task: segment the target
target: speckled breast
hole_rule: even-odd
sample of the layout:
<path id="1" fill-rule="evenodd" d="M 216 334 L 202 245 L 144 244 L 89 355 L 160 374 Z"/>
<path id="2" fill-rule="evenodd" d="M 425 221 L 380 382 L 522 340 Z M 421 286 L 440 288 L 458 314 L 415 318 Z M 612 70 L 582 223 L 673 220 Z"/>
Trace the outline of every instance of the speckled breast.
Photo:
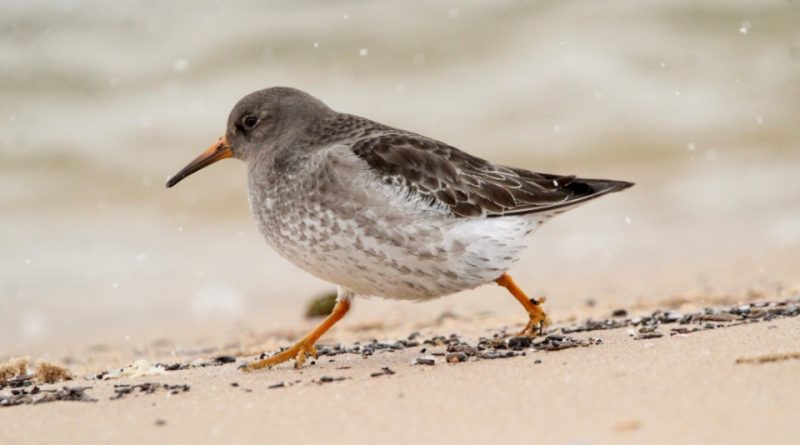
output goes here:
<path id="1" fill-rule="evenodd" d="M 249 186 L 251 208 L 266 239 L 281 255 L 299 267 L 320 278 L 347 288 L 357 294 L 399 299 L 428 299 L 475 287 L 493 281 L 509 268 L 518 258 L 523 247 L 522 238 L 536 225 L 528 218 L 461 219 L 422 209 L 399 199 L 408 199 L 380 184 L 363 184 L 358 172 L 339 171 L 334 176 L 313 166 L 303 169 L 289 169 L 266 180 L 254 181 L 254 177 L 266 178 L 252 171 Z"/>

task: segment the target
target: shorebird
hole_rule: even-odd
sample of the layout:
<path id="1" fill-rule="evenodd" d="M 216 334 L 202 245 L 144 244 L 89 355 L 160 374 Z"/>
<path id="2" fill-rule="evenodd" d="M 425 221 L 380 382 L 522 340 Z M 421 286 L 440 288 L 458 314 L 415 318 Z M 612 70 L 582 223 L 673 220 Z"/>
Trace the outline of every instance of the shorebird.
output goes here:
<path id="1" fill-rule="evenodd" d="M 446 143 L 354 115 L 337 112 L 305 92 L 285 87 L 273 87 L 246 95 L 231 110 L 225 135 L 166 182 L 170 188 L 187 176 L 219 160 L 234 157 L 247 164 L 249 204 L 261 232 L 277 252 L 303 270 L 338 286 L 337 302 L 331 314 L 321 324 L 288 349 L 245 366 L 245 370 L 255 370 L 293 359 L 299 368 L 308 356 L 316 357 L 315 343 L 328 329 L 345 316 L 355 296 L 371 296 L 407 300 L 428 300 L 493 282 L 506 288 L 528 312 L 528 322 L 519 335 L 534 336 L 551 322 L 542 308 L 543 299 L 528 298 L 507 272 L 520 257 L 528 235 L 549 218 L 598 197 L 630 187 L 630 182 L 540 173 L 495 164 L 466 153 Z"/>

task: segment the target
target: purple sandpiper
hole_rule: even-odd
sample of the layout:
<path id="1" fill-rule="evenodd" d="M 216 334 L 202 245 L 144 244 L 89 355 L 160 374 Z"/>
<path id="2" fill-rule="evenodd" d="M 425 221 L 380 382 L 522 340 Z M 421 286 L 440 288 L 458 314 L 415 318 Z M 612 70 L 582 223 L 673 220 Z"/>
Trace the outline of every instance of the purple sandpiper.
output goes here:
<path id="1" fill-rule="evenodd" d="M 223 158 L 234 157 L 247 163 L 249 204 L 261 231 L 274 250 L 303 270 L 338 286 L 337 303 L 328 318 L 289 349 L 245 366 L 250 371 L 294 359 L 298 368 L 308 355 L 316 356 L 315 342 L 349 310 L 353 296 L 372 296 L 415 301 L 431 299 L 494 282 L 508 289 L 527 311 L 530 319 L 520 335 L 533 336 L 551 322 L 541 307 L 542 299 L 529 299 L 507 273 L 524 250 L 526 236 L 551 217 L 603 195 L 633 186 L 630 182 L 541 173 L 494 164 L 439 141 L 350 114 L 338 113 L 307 93 L 292 88 L 274 87 L 251 93 L 237 103 L 230 114 L 225 135 L 168 181 L 170 188 L 189 175 Z"/>

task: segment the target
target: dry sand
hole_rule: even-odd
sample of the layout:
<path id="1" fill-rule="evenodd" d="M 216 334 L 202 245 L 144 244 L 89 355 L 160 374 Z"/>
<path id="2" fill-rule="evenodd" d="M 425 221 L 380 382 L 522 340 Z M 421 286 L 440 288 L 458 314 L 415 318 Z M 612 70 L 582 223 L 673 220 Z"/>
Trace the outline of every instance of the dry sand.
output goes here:
<path id="1" fill-rule="evenodd" d="M 800 433 L 796 417 L 800 409 L 800 359 L 800 317 L 794 316 L 731 326 L 731 322 L 710 320 L 658 325 L 659 338 L 639 339 L 639 326 L 567 334 L 576 340 L 601 339 L 600 344 L 553 351 L 525 348 L 514 357 L 491 360 L 472 357 L 461 363 L 446 363 L 446 346 L 423 343 L 391 352 L 379 350 L 369 357 L 351 353 L 322 357 L 299 371 L 286 364 L 263 372 L 243 373 L 236 368 L 258 351 L 288 344 L 287 338 L 300 332 L 245 335 L 183 351 L 165 339 L 142 348 L 86 349 L 71 359 L 75 380 L 39 388 L 88 387 L 82 395 L 93 402 L 66 401 L 0 408 L 0 444 L 55 443 L 248 443 L 488 443 L 492 441 L 580 444 L 613 443 L 791 443 Z M 473 347 L 480 338 L 520 328 L 519 319 L 506 314 L 472 314 L 467 316 L 445 313 L 431 321 L 405 320 L 342 323 L 322 343 L 365 346 L 374 338 L 390 343 L 419 331 L 418 341 L 454 334 Z M 558 320 L 549 333 L 562 334 L 560 328 L 581 325 L 587 316 L 612 322 L 652 314 L 655 309 L 679 311 L 682 315 L 700 312 L 702 304 L 690 298 L 665 300 L 651 307 L 627 307 L 628 317 L 609 317 L 609 307 L 576 307 L 576 320 Z M 154 363 L 212 363 L 216 356 L 238 354 L 236 363 L 162 372 L 156 375 L 99 381 L 83 378 L 142 358 Z M 765 301 L 791 300 L 800 307 L 796 290 L 779 294 L 721 298 L 714 303 L 733 303 L 735 299 Z M 673 328 L 703 328 L 709 323 L 720 327 L 687 334 L 670 335 Z M 416 358 L 433 354 L 434 366 L 415 364 Z M 375 376 L 388 367 L 395 374 Z M 166 389 L 149 383 L 174 384 Z M 143 385 L 129 389 L 114 385 Z M 10 396 L 10 387 L 0 392 Z"/>

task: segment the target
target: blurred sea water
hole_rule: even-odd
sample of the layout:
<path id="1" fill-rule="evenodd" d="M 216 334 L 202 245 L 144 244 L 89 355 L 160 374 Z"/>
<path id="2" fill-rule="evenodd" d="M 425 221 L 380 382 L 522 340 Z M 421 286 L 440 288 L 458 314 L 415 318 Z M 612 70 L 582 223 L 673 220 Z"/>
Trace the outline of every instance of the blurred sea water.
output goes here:
<path id="1" fill-rule="evenodd" d="M 607 1 L 393 2 L 257 1 L 203 2 L 11 0 L 0 6 L 0 293 L 0 356 L 60 337 L 101 336 L 115 342 L 147 327 L 196 325 L 208 330 L 216 320 L 244 320 L 261 329 L 293 324 L 309 296 L 330 287 L 286 263 L 264 244 L 248 214 L 243 165 L 230 160 L 196 175 L 167 193 L 164 180 L 222 134 L 229 110 L 242 95 L 268 86 L 287 85 L 305 90 L 337 109 L 431 136 L 493 161 L 536 170 L 633 180 L 638 187 L 555 219 L 531 239 L 531 248 L 514 272 L 525 288 L 549 294 L 556 308 L 569 308 L 590 297 L 623 303 L 697 289 L 729 291 L 758 287 L 789 287 L 800 282 L 800 178 L 800 1 Z M 510 309 L 512 304 L 481 291 L 406 310 L 379 301 L 368 305 L 390 311 Z"/>

